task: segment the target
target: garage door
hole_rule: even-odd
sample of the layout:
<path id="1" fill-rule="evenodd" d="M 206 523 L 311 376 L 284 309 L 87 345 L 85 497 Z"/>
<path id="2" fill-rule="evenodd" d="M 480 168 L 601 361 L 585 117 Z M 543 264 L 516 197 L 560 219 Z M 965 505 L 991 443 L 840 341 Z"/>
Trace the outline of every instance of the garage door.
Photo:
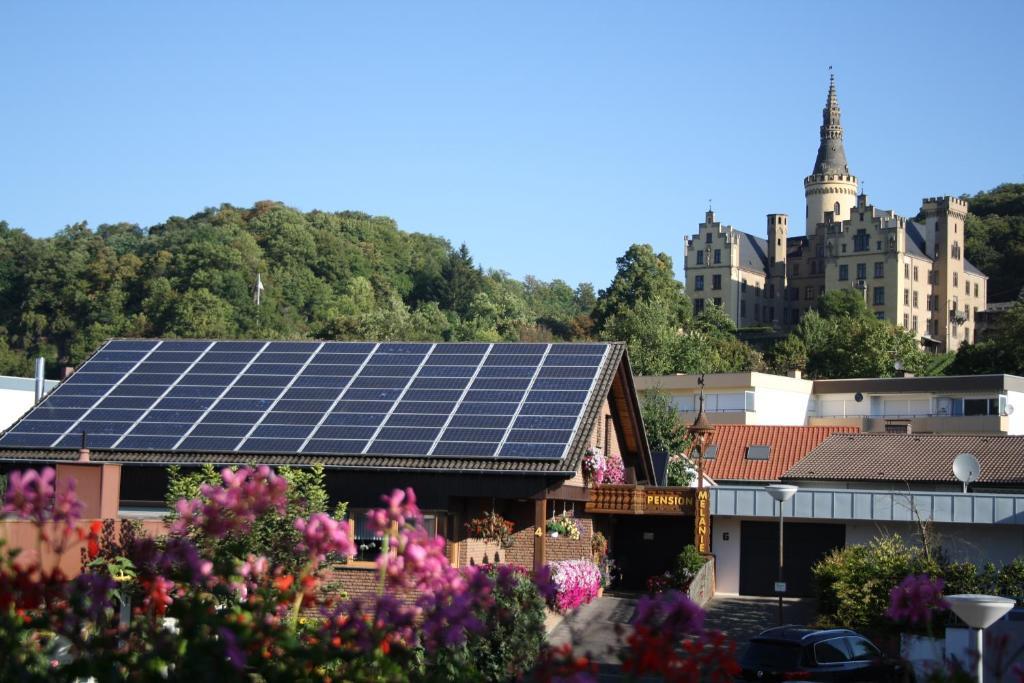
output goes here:
<path id="1" fill-rule="evenodd" d="M 813 596 L 811 567 L 832 550 L 845 545 L 845 526 L 841 524 L 787 522 L 785 523 L 784 554 L 785 576 L 788 596 Z M 744 595 L 774 595 L 774 585 L 778 571 L 778 522 L 741 521 L 740 593 Z"/>

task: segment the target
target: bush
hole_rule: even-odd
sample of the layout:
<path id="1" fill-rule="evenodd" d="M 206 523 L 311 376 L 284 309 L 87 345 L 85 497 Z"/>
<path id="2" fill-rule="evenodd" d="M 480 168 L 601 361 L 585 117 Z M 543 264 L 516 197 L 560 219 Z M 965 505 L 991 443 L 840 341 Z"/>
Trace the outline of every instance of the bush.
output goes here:
<path id="1" fill-rule="evenodd" d="M 704 565 L 707 562 L 707 558 L 700 554 L 693 544 L 685 546 L 674 562 L 672 574 L 677 583 L 683 588 L 687 587 L 692 580 Z"/>
<path id="2" fill-rule="evenodd" d="M 427 680 L 462 680 L 507 681 L 520 679 L 536 665 L 545 641 L 545 602 L 537 586 L 526 571 L 520 568 L 503 568 L 503 576 L 492 566 L 488 571 L 489 578 L 495 581 L 495 602 L 489 609 L 478 611 L 478 617 L 484 625 L 482 630 L 470 634 L 465 644 L 448 650 L 427 668 Z"/>
<path id="3" fill-rule="evenodd" d="M 816 582 L 819 614 L 823 622 L 839 624 L 850 628 L 866 628 L 889 625 L 884 615 L 889 605 L 889 594 L 907 575 L 915 574 L 942 575 L 938 563 L 927 559 L 922 549 L 909 546 L 896 534 L 875 539 L 864 545 L 849 546 L 835 550 L 813 567 L 812 572 Z"/>

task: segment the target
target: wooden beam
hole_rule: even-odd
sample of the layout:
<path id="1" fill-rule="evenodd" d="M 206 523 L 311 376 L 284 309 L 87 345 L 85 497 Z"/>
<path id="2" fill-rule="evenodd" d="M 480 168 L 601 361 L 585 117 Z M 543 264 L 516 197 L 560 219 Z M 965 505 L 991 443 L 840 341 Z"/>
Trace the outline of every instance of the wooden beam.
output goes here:
<path id="1" fill-rule="evenodd" d="M 545 544 L 546 535 L 545 531 L 547 511 L 547 498 L 535 500 L 534 511 L 534 556 L 533 567 L 535 571 L 541 570 L 545 562 L 546 542 Z"/>
<path id="2" fill-rule="evenodd" d="M 581 486 L 565 484 L 561 484 L 535 494 L 534 499 L 548 498 L 561 500 L 578 501 L 586 501 L 589 497 L 589 490 Z"/>

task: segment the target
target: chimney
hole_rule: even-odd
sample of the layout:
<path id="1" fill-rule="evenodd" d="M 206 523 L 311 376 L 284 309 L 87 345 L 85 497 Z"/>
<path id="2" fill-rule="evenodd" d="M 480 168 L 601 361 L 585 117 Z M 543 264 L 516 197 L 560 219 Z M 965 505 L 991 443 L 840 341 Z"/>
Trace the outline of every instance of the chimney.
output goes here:
<path id="1" fill-rule="evenodd" d="M 70 366 L 62 366 L 60 373 L 60 378 L 62 381 L 68 379 L 74 372 L 75 368 Z"/>
<path id="2" fill-rule="evenodd" d="M 82 463 L 86 463 L 90 462 L 90 452 L 87 446 L 86 440 L 88 436 L 83 431 L 82 436 L 81 446 L 78 453 L 78 462 Z"/>
<path id="3" fill-rule="evenodd" d="M 42 356 L 35 358 L 35 370 L 34 374 L 35 384 L 35 402 L 39 403 L 45 395 L 45 360 Z"/>
<path id="4" fill-rule="evenodd" d="M 787 376 L 791 378 L 800 379 L 802 378 L 802 371 L 798 369 L 792 369 L 787 372 Z"/>

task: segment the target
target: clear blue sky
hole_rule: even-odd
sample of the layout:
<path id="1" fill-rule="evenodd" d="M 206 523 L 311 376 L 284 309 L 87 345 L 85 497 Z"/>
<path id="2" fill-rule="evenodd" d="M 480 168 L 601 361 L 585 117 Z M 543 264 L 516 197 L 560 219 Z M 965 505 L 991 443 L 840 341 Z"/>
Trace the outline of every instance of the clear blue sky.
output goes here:
<path id="1" fill-rule="evenodd" d="M 71 222 L 134 222 L 146 226 L 225 202 L 243 205 L 270 198 L 304 209 L 357 210 L 394 217 L 402 227 L 467 242 L 478 263 L 514 274 L 608 284 L 618 258 L 632 242 L 648 242 L 673 256 L 680 279 L 682 239 L 700 223 L 710 197 L 721 221 L 763 235 L 766 212 L 803 216 L 802 178 L 812 169 L 830 64 L 835 68 L 850 164 L 878 205 L 912 215 L 925 195 L 971 193 L 1008 181 L 1024 182 L 1024 96 L 1020 40 L 1024 3 L 622 2 L 201 2 L 9 2 L 0 9 L 0 218 L 35 235 L 49 235 Z"/>

